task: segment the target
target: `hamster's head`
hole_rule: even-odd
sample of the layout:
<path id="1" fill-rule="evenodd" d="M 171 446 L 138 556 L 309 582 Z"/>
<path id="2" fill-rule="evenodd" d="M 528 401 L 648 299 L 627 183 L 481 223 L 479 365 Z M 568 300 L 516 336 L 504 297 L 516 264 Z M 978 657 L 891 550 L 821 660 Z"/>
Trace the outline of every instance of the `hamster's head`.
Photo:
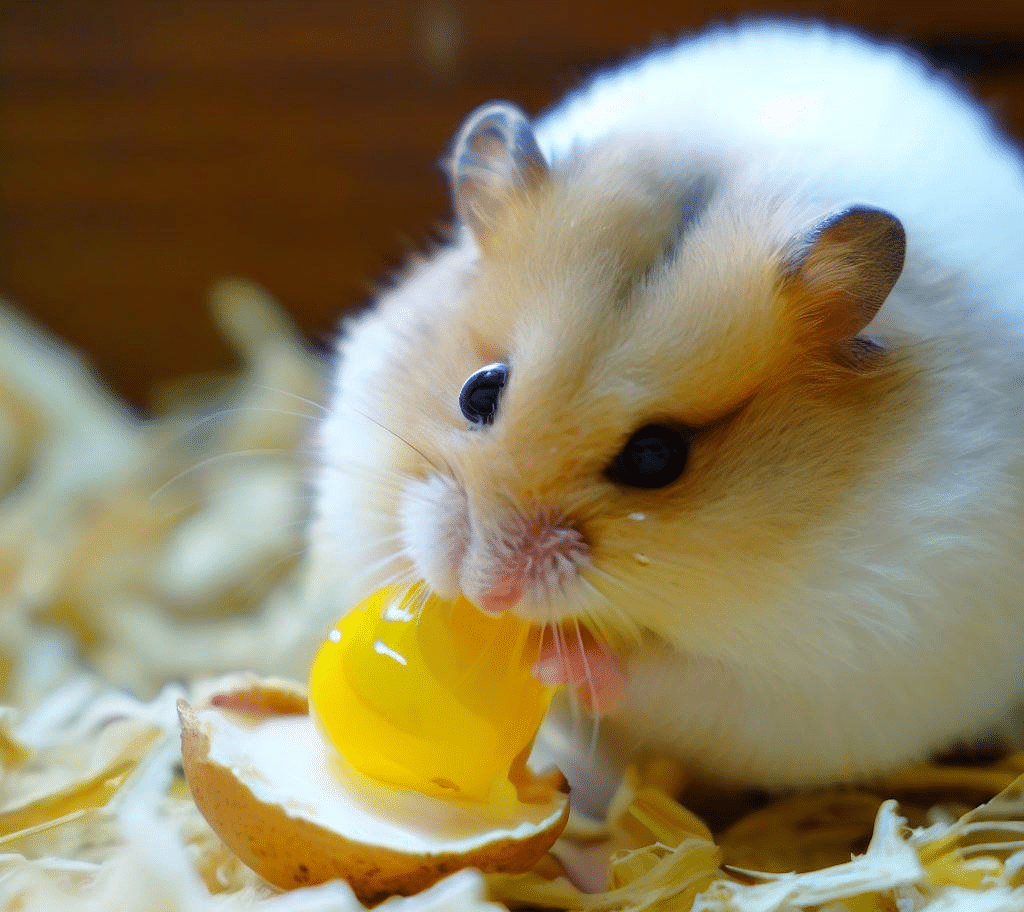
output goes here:
<path id="1" fill-rule="evenodd" d="M 472 115 L 455 141 L 449 167 L 453 198 L 465 241 L 417 268 L 352 335 L 334 409 L 358 403 L 344 420 L 358 428 L 368 416 L 384 449 L 365 456 L 366 470 L 352 475 L 352 485 L 388 491 L 351 522 L 386 552 L 365 553 L 355 532 L 347 542 L 369 590 L 397 573 L 423 580 L 442 597 L 464 596 L 486 611 L 514 611 L 549 626 L 570 622 L 618 651 L 643 634 L 717 655 L 736 649 L 737 630 L 766 623 L 760 612 L 803 573 L 826 528 L 844 508 L 865 462 L 877 456 L 878 387 L 896 382 L 886 349 L 861 335 L 902 272 L 904 231 L 892 214 L 860 205 L 823 213 L 756 184 L 739 169 L 709 165 L 641 137 L 602 144 L 549 168 L 524 116 L 510 105 L 493 104 Z"/>

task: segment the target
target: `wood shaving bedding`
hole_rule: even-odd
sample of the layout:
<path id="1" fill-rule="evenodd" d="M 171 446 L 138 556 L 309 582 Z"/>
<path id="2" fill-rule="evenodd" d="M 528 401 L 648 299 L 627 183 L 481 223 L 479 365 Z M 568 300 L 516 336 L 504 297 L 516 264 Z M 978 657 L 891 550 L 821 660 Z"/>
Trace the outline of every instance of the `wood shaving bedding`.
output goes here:
<path id="1" fill-rule="evenodd" d="M 11 911 L 66 910 L 345 912 L 362 908 L 342 882 L 279 893 L 237 861 L 203 821 L 181 779 L 175 700 L 202 701 L 238 670 L 303 678 L 321 631 L 303 615 L 302 528 L 308 512 L 308 437 L 325 381 L 325 367 L 261 290 L 238 280 L 220 284 L 211 296 L 215 318 L 244 361 L 236 376 L 184 381 L 168 392 L 153 418 L 140 419 L 104 391 L 77 357 L 8 311 L 0 309 L 0 829 L 0 902 Z M 927 765 L 908 769 L 864 788 L 820 791 L 774 799 L 702 792 L 666 760 L 630 769 L 604 822 L 576 818 L 546 861 L 528 875 L 504 876 L 462 871 L 416 897 L 388 900 L 389 907 L 410 912 L 493 912 L 506 906 L 557 910 L 767 912 L 809 908 L 838 912 L 1021 912 L 1024 908 L 1024 753 L 978 765 Z M 585 894 L 569 878 L 598 859 L 605 889 Z M 698 809 L 714 824 L 710 830 L 685 804 Z"/>

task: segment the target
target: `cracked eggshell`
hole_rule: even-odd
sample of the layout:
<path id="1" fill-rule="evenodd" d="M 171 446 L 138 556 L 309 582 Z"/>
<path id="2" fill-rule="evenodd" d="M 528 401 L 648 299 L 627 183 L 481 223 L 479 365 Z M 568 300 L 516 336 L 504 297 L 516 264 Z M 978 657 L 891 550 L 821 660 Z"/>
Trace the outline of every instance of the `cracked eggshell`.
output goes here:
<path id="1" fill-rule="evenodd" d="M 274 885 L 286 889 L 340 878 L 347 881 L 361 901 L 372 904 L 391 895 L 416 893 L 457 869 L 472 867 L 485 871 L 518 872 L 529 870 L 549 849 L 565 826 L 569 811 L 567 789 L 552 786 L 547 801 L 521 804 L 513 819 L 480 806 L 444 800 L 381 785 L 342 768 L 307 713 L 305 697 L 297 688 L 259 681 L 246 688 L 215 696 L 207 708 L 195 709 L 183 700 L 178 703 L 185 775 L 198 808 L 218 835 L 241 860 Z"/>

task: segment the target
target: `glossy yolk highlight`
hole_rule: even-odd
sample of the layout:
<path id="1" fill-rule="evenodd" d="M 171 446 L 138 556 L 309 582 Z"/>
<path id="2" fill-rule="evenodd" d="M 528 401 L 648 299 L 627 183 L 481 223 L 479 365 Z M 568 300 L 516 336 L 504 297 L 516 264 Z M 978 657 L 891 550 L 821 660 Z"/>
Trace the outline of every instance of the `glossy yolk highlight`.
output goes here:
<path id="1" fill-rule="evenodd" d="M 528 752 L 554 692 L 532 674 L 539 649 L 539 629 L 513 616 L 490 617 L 463 599 L 451 603 L 426 594 L 422 588 L 387 587 L 372 594 L 340 620 L 314 660 L 310 680 L 310 710 L 326 737 L 350 765 L 373 779 L 437 796 L 501 804 L 516 800 L 509 774 Z"/>

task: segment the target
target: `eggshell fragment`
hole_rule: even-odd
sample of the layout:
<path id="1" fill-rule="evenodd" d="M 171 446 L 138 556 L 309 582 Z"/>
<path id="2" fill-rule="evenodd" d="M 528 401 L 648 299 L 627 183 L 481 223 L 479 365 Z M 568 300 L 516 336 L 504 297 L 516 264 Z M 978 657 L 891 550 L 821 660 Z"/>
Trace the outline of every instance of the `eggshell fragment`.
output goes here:
<path id="1" fill-rule="evenodd" d="M 513 873 L 529 870 L 550 848 L 568 821 L 569 803 L 565 788 L 546 787 L 545 801 L 522 804 L 513 820 L 481 805 L 445 801 L 414 792 L 389 788 L 340 767 L 296 696 L 277 698 L 272 686 L 214 697 L 212 706 L 197 710 L 182 700 L 178 703 L 185 775 L 198 808 L 218 835 L 241 860 L 277 887 L 292 888 L 339 878 L 346 880 L 363 903 L 374 903 L 391 895 L 416 893 L 456 870 L 467 867 Z M 546 780 L 538 778 L 529 790 L 532 798 Z"/>

